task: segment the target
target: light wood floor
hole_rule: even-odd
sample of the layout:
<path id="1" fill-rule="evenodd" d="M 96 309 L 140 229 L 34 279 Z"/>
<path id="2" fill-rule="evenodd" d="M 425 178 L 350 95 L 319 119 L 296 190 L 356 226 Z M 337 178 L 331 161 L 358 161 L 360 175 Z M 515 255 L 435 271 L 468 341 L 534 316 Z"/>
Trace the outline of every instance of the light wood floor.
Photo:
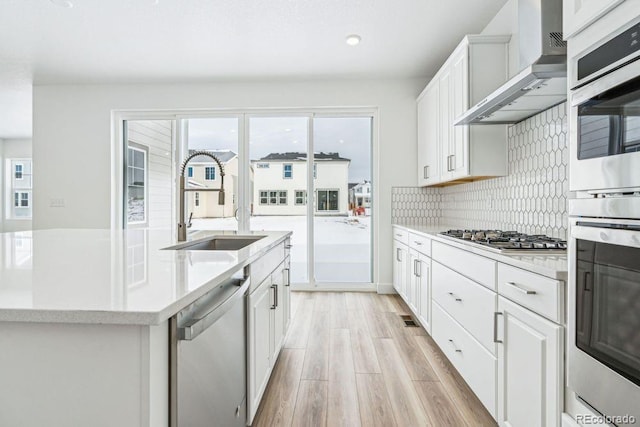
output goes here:
<path id="1" fill-rule="evenodd" d="M 254 422 L 252 426 L 385 426 L 453 426 L 457 427 L 496 426 L 495 422 L 423 328 L 405 327 L 399 315 L 410 312 L 399 296 L 359 293 L 297 292 L 292 294 L 292 323 Z"/>

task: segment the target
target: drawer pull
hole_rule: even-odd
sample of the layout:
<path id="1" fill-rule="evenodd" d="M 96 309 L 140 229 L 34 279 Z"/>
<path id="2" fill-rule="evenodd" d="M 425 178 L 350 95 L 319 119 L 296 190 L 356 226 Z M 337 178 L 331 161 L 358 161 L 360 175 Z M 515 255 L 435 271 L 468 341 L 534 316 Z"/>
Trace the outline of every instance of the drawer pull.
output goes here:
<path id="1" fill-rule="evenodd" d="M 421 245 L 424 243 L 418 241 L 414 241 L 415 244 L 420 246 Z"/>
<path id="2" fill-rule="evenodd" d="M 398 237 L 402 237 L 402 234 L 396 233 L 395 235 Z"/>
<path id="3" fill-rule="evenodd" d="M 457 347 L 452 339 L 447 340 L 451 343 L 456 353 L 457 352 L 462 353 L 462 350 L 458 348 Z"/>
<path id="4" fill-rule="evenodd" d="M 503 313 L 499 312 L 494 312 L 494 324 L 493 337 L 494 343 L 503 343 L 503 341 L 497 339 L 498 329 L 498 318 L 497 320 L 498 315 L 503 315 Z"/>
<path id="5" fill-rule="evenodd" d="M 449 295 L 455 299 L 455 301 L 460 302 L 462 302 L 462 299 L 458 297 L 453 293 L 452 292 L 448 292 Z"/>
<path id="6" fill-rule="evenodd" d="M 292 247 L 292 245 L 291 244 L 287 244 L 286 246 L 285 244 L 285 249 L 291 249 Z"/>
<path id="7" fill-rule="evenodd" d="M 537 292 L 532 290 L 529 290 L 513 282 L 506 282 L 507 285 L 509 285 L 517 290 L 522 293 L 528 295 L 532 295 L 537 294 Z"/>

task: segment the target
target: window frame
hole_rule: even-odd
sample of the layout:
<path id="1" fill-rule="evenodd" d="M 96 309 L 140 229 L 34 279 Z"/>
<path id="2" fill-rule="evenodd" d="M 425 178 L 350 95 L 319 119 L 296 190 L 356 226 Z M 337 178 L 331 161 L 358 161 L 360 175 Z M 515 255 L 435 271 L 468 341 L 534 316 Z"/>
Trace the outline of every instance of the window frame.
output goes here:
<path id="1" fill-rule="evenodd" d="M 14 190 L 14 208 L 23 209 L 29 208 L 31 206 L 30 199 L 30 193 L 27 191 Z M 27 204 L 23 206 L 23 201 L 24 201 L 26 200 Z M 27 195 L 26 199 L 23 196 Z"/>
<path id="2" fill-rule="evenodd" d="M 193 174 L 194 170 L 193 166 L 188 166 L 187 169 L 187 177 L 189 178 L 193 178 Z"/>
<path id="3" fill-rule="evenodd" d="M 294 190 L 294 205 L 297 206 L 306 206 L 307 202 L 307 191 L 305 190 Z M 299 203 L 299 199 L 301 200 Z"/>
<path id="4" fill-rule="evenodd" d="M 293 163 L 283 163 L 283 179 L 293 179 Z M 288 166 L 289 168 L 289 170 L 287 172 L 287 168 Z M 288 172 L 289 172 L 289 176 L 287 176 L 287 173 Z"/>
<path id="5" fill-rule="evenodd" d="M 129 149 L 143 153 L 143 159 L 144 185 L 141 186 L 137 185 L 131 185 L 128 180 L 129 169 L 141 169 L 132 165 L 127 161 L 125 165 L 126 189 L 126 197 L 128 200 L 129 191 L 129 187 L 142 187 L 144 196 L 144 216 L 143 220 L 130 222 L 128 218 L 128 210 L 127 213 L 127 227 L 132 227 L 147 226 L 149 218 L 148 212 L 149 184 L 148 180 L 149 170 L 149 149 L 144 145 L 129 140 L 126 147 L 127 153 L 127 157 L 128 159 Z M 127 199 L 124 203 L 128 203 Z"/>
<path id="6" fill-rule="evenodd" d="M 215 181 L 216 177 L 216 170 L 215 166 L 205 166 L 205 181 Z M 211 171 L 211 174 L 209 174 L 209 171 Z M 209 178 L 209 176 L 212 176 L 212 178 Z"/>
<path id="7" fill-rule="evenodd" d="M 340 212 L 340 189 L 335 189 L 328 188 L 330 189 L 316 189 L 316 198 L 317 202 L 315 208 L 316 212 Z M 337 193 L 337 204 L 336 209 L 320 209 L 320 200 L 319 193 L 326 192 L 327 194 L 327 206 L 329 206 L 329 192 L 333 192 Z"/>
<path id="8" fill-rule="evenodd" d="M 199 192 L 194 192 L 194 205 L 195 207 L 199 207 L 200 205 L 200 197 Z"/>
<path id="9" fill-rule="evenodd" d="M 13 175 L 13 179 L 17 181 L 23 181 L 24 179 L 24 163 L 20 163 L 16 162 L 14 165 Z M 20 171 L 17 170 L 18 167 L 20 167 Z M 20 175 L 20 177 L 18 177 L 18 172 Z"/>
<path id="10" fill-rule="evenodd" d="M 288 205 L 288 190 L 258 190 L 259 200 L 259 204 L 263 206 L 283 206 Z"/>
<path id="11" fill-rule="evenodd" d="M 269 205 L 268 200 L 269 202 L 269 191 L 267 190 L 259 190 L 259 204 L 262 205 Z"/>

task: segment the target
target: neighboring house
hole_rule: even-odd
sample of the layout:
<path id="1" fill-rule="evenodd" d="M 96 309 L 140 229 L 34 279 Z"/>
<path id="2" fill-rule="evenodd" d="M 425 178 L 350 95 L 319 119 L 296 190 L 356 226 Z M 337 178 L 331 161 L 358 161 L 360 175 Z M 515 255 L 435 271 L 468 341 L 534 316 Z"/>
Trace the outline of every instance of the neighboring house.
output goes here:
<path id="1" fill-rule="evenodd" d="M 357 208 L 361 207 L 366 208 L 371 208 L 371 182 L 365 180 L 361 183 L 353 184 L 349 184 L 349 202 L 352 208 Z"/>
<path id="2" fill-rule="evenodd" d="M 253 197 L 253 215 L 305 215 L 307 203 L 310 199 L 307 194 L 307 153 L 288 152 L 286 153 L 272 153 L 258 160 L 252 160 L 252 166 L 254 174 Z M 337 215 L 345 215 L 348 211 L 348 174 L 350 159 L 340 157 L 338 153 L 321 153 L 314 153 L 314 185 L 315 191 L 314 210 L 316 214 Z"/>
<path id="3" fill-rule="evenodd" d="M 234 216 L 237 207 L 238 181 L 238 157 L 236 153 L 230 150 L 206 150 L 218 158 L 223 165 L 225 174 L 224 179 L 225 201 L 224 206 L 218 203 L 218 192 L 204 191 L 197 191 L 187 192 L 187 200 L 188 212 L 193 212 L 193 218 L 221 218 Z M 207 156 L 197 156 L 190 161 L 185 172 L 188 187 L 195 188 L 221 188 L 221 176 L 218 164 Z M 190 150 L 190 154 L 195 151 Z"/>

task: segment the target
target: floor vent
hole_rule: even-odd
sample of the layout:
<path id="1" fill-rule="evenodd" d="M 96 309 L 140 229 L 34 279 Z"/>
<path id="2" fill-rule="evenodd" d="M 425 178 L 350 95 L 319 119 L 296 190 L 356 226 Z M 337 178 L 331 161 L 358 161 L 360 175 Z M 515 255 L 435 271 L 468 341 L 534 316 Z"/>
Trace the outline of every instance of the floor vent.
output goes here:
<path id="1" fill-rule="evenodd" d="M 401 318 L 405 325 L 405 327 L 417 327 L 419 326 L 417 322 L 409 315 L 400 315 Z"/>

